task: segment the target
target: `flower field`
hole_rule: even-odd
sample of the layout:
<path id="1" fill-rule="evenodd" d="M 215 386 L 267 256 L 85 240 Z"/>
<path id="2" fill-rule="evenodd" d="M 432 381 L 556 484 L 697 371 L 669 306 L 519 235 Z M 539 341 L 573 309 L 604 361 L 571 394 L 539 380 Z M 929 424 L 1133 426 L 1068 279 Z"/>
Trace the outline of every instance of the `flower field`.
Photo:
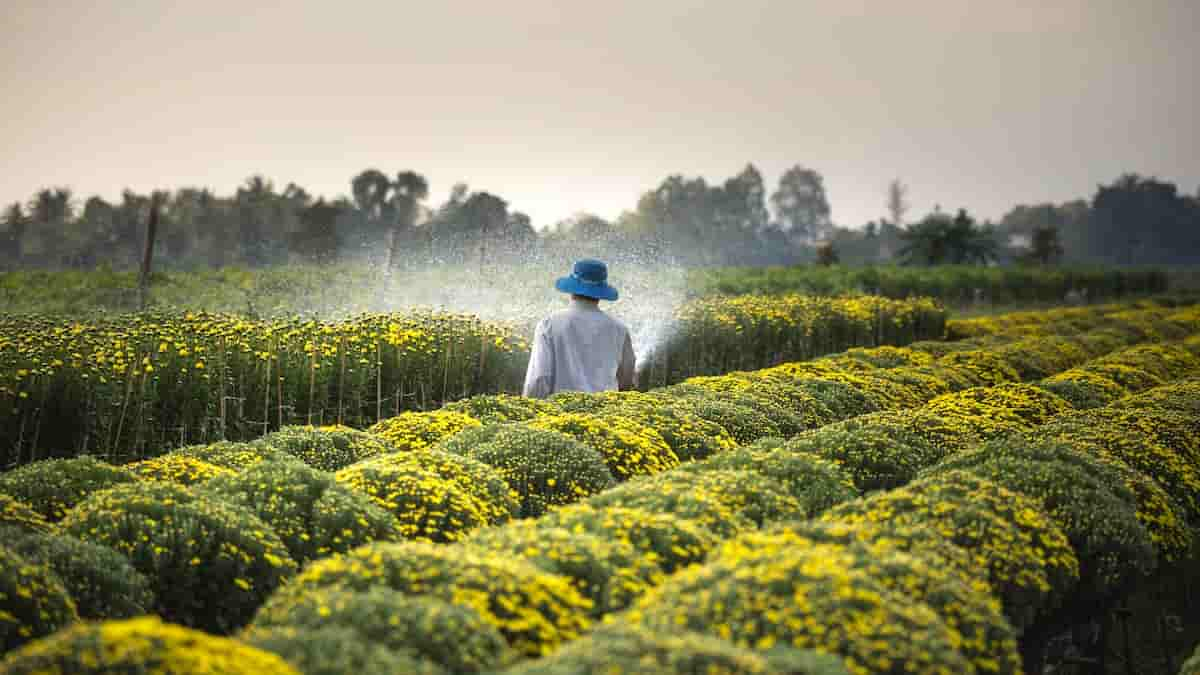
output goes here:
<path id="1" fill-rule="evenodd" d="M 37 316 L 0 317 L 0 466 L 6 467 L 41 459 L 89 454 L 117 462 L 155 456 L 171 448 L 221 439 L 248 440 L 287 426 L 343 424 L 361 428 L 408 410 L 426 410 L 469 395 L 520 391 L 527 360 L 531 323 L 485 321 L 468 314 L 416 311 L 404 313 L 365 314 L 341 321 L 302 319 L 251 320 L 237 315 L 193 312 L 120 315 L 80 321 Z M 737 299 L 696 300 L 663 319 L 661 333 L 671 336 L 643 359 L 643 386 L 673 383 L 689 376 L 761 367 L 861 346 L 896 345 L 942 337 L 946 312 L 930 300 L 890 300 L 874 298 L 787 298 L 777 302 L 750 296 Z"/>
<path id="2" fill-rule="evenodd" d="M 1195 580 L 1200 499 L 1200 305 L 1145 301 L 949 322 L 953 342 L 910 336 L 907 346 L 851 343 L 821 358 L 768 349 L 759 367 L 698 360 L 642 392 L 557 395 L 540 402 L 493 390 L 434 408 L 307 420 L 293 411 L 242 440 L 183 439 L 164 453 L 96 459 L 83 446 L 0 474 L 0 635 L 3 673 L 685 673 L 1032 673 L 1095 659 L 1120 672 L 1112 652 L 1137 659 L 1141 672 L 1175 673 L 1200 634 L 1158 636 L 1162 606 L 1180 601 L 1182 581 Z M 748 300 L 713 305 L 702 321 L 740 326 L 748 349 L 789 331 L 738 322 L 758 306 Z M 516 355 L 520 337 L 477 329 L 478 341 L 500 338 Z M 89 355 L 72 372 L 97 377 Z M 1120 636 L 1110 617 L 1133 616 Z M 177 365 L 179 346 L 162 351 Z"/>

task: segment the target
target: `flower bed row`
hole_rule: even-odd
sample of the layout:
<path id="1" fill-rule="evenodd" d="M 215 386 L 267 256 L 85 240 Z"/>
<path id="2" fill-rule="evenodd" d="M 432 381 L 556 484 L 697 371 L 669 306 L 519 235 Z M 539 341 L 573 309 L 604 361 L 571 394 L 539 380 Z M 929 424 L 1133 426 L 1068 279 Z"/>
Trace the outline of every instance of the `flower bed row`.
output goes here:
<path id="1" fill-rule="evenodd" d="M 701 380 L 641 395 L 562 396 L 548 403 L 508 397 L 474 398 L 437 413 L 410 414 L 379 425 L 376 436 L 346 429 L 290 429 L 260 443 L 190 447 L 161 458 L 161 466 L 110 467 L 94 460 L 66 460 L 44 475 L 72 477 L 69 485 L 32 481 L 37 471 L 4 474 L 34 486 L 3 508 L 4 524 L 122 550 L 146 584 L 143 605 L 175 621 L 227 633 L 254 619 L 245 638 L 315 669 L 323 654 L 341 654 L 346 663 L 386 663 L 389 656 L 468 673 L 568 644 L 549 659 L 518 662 L 514 671 L 562 672 L 610 650 L 633 659 L 652 655 L 665 668 L 683 664 L 737 664 L 715 672 L 771 672 L 786 662 L 796 673 L 882 667 L 882 661 L 952 670 L 987 667 L 998 654 L 1010 660 L 1014 624 L 1028 630 L 1066 590 L 1044 590 L 1035 567 L 1025 573 L 1009 559 L 998 569 L 1016 576 L 1011 589 L 994 592 L 1005 601 L 999 612 L 979 589 L 995 580 L 953 577 L 936 584 L 937 597 L 957 598 L 928 609 L 879 584 L 879 577 L 927 584 L 928 562 L 895 544 L 885 568 L 863 562 L 881 557 L 859 553 L 800 556 L 804 566 L 764 542 L 761 549 L 734 541 L 760 527 L 815 516 L 864 490 L 890 496 L 950 451 L 969 447 L 985 436 L 1030 426 L 1061 409 L 1047 382 L 1013 388 L 1022 375 L 1010 349 L 1005 358 L 977 349 L 937 357 L 918 350 L 858 350 L 816 363 Z M 640 600 L 710 558 L 711 574 L 773 574 L 784 563 L 790 589 L 820 587 L 825 594 L 807 596 L 808 610 L 928 637 L 926 652 L 863 648 L 861 634 L 828 635 L 825 642 L 742 632 L 735 623 L 646 612 Z M 1078 366 L 1089 377 L 1115 363 L 1165 381 L 1193 367 L 1185 350 L 1143 346 L 1088 362 L 1089 351 L 1100 354 L 1123 341 L 1110 335 L 1052 340 L 1037 356 L 1043 371 Z M 356 641 L 378 649 L 328 646 L 339 641 L 318 639 L 314 625 L 339 627 L 360 636 L 371 600 L 359 597 L 384 587 L 429 601 L 435 617 L 467 611 L 457 629 L 425 620 L 384 646 L 373 638 Z M 974 485 L 955 475 L 941 489 L 949 503 L 981 501 L 973 522 L 1019 522 L 1025 537 L 1051 532 L 1048 518 L 1035 502 L 1031 516 L 989 480 Z M 905 410 L 953 388 L 958 392 L 933 399 L 941 418 L 973 405 L 937 437 L 918 437 L 931 415 Z M 588 625 L 634 604 L 639 621 L 581 636 Z M 1046 585 L 1070 576 L 1070 545 L 1047 557 Z M 1164 503 L 1137 470 L 1121 474 L 1149 506 Z M 493 630 L 504 649 L 466 648 L 465 635 L 483 635 L 480 620 Z M 709 635 L 664 636 L 656 622 L 682 620 Z M 825 658 L 804 650 L 761 651 L 782 642 L 836 653 L 849 660 Z M 980 543 L 963 569 L 989 568 L 992 551 Z M 850 526 L 862 546 L 882 547 L 865 521 Z M 765 602 L 764 589 L 730 586 L 722 607 L 746 594 Z M 284 591 L 271 595 L 297 562 L 316 560 Z M 902 439 L 921 461 L 908 465 L 885 439 Z M 335 605 L 312 593 L 352 594 L 335 621 Z M 974 597 L 971 612 L 952 621 L 939 617 Z M 866 440 L 860 446 L 812 441 L 813 435 Z M 297 602 L 318 616 L 307 624 L 290 616 Z M 1147 376 L 1116 384 L 1123 392 L 1156 382 Z M 771 440 L 734 450 L 763 436 L 800 434 L 788 442 Z M 998 411 L 1018 410 L 998 429 L 989 421 Z M 447 662 L 456 653 L 474 653 L 475 665 Z M 845 548 L 846 533 L 820 544 Z M 491 529 L 514 516 L 542 516 Z M 664 597 L 716 597 L 684 590 Z M 459 541 L 452 547 L 402 540 Z M 863 589 L 855 602 L 838 594 Z M 977 388 L 994 380 L 1009 387 Z"/>

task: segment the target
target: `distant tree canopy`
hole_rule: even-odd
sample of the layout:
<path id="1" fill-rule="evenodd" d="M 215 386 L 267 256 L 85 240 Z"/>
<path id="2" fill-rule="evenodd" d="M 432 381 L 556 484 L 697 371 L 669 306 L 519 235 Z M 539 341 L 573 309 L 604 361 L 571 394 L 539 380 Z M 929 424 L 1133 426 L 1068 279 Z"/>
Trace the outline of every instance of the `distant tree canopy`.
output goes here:
<path id="1" fill-rule="evenodd" d="M 116 202 L 94 195 L 81 200 L 67 187 L 45 187 L 27 201 L 0 208 L 0 267 L 88 268 L 100 265 L 126 269 L 137 267 L 152 199 L 157 195 L 161 205 L 155 263 L 182 268 L 234 265 L 256 266 L 301 261 L 329 262 L 363 258 L 392 267 L 413 262 L 491 263 L 518 260 L 537 253 L 572 256 L 651 251 L 686 265 L 787 265 L 814 261 L 853 264 L 896 261 L 910 264 L 1012 262 L 1036 263 L 1183 264 L 1200 262 L 1200 194 L 1186 194 L 1167 182 L 1130 173 L 1098 188 L 1090 200 L 1013 207 L 998 224 L 978 223 L 964 209 L 952 216 L 937 211 L 906 225 L 908 186 L 892 180 L 880 205 L 887 215 L 860 228 L 836 227 L 821 173 L 798 164 L 784 171 L 770 193 L 759 169 L 751 164 L 719 183 L 676 173 L 642 194 L 635 207 L 612 221 L 582 212 L 539 234 L 527 215 L 514 209 L 503 196 L 457 184 L 442 205 L 428 206 L 430 186 L 426 178 L 412 169 L 389 173 L 372 167 L 350 177 L 348 197 L 317 198 L 293 182 L 281 188 L 262 175 L 251 176 L 227 196 L 193 187 L 147 194 L 126 190 Z"/>

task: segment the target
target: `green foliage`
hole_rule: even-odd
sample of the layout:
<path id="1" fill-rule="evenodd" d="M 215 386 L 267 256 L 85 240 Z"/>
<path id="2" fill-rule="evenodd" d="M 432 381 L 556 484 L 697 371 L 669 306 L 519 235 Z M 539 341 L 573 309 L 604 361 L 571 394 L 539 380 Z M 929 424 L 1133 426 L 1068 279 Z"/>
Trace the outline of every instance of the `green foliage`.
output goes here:
<path id="1" fill-rule="evenodd" d="M 187 486 L 199 485 L 219 476 L 234 475 L 233 470 L 192 457 L 180 454 L 169 453 L 169 454 L 124 465 L 123 468 L 142 480 L 166 482 Z"/>
<path id="2" fill-rule="evenodd" d="M 417 675 L 443 675 L 447 672 L 436 665 L 419 659 L 406 652 L 398 652 L 374 642 L 365 641 L 358 633 L 343 627 L 298 628 L 290 626 L 249 630 L 241 636 L 241 641 L 252 647 L 278 656 L 304 675 L 341 675 L 354 672 L 359 675 L 390 675 L 398 673 Z"/>
<path id="3" fill-rule="evenodd" d="M 969 551 L 977 568 L 987 570 L 989 583 L 1003 603 L 1005 613 L 1018 631 L 1023 630 L 1041 615 L 1058 606 L 1079 580 L 1079 563 L 1069 542 L 1058 526 L 1043 512 L 1035 500 L 963 471 L 948 471 L 933 477 L 920 479 L 908 485 L 837 506 L 824 514 L 823 519 L 832 522 L 929 526 L 947 533 L 951 542 Z"/>
<path id="4" fill-rule="evenodd" d="M 442 409 L 466 414 L 486 424 L 526 421 L 542 415 L 551 415 L 564 412 L 553 402 L 506 394 L 488 394 L 474 396 L 446 404 Z"/>
<path id="5" fill-rule="evenodd" d="M 218 633 L 228 633 L 245 623 L 263 600 L 297 569 L 285 546 L 271 528 L 247 510 L 205 496 L 185 487 L 167 483 L 148 482 L 122 485 L 90 496 L 61 522 L 61 531 L 84 540 L 107 546 L 125 555 L 136 569 L 148 578 L 156 599 L 155 611 L 169 621 Z"/>
<path id="6" fill-rule="evenodd" d="M 219 441 L 210 444 L 187 446 L 173 451 L 169 454 L 198 459 L 213 465 L 235 471 L 240 471 L 265 461 L 276 461 L 288 459 L 288 455 L 270 445 L 260 442 L 241 442 Z"/>
<path id="7" fill-rule="evenodd" d="M 851 474 L 840 467 L 838 462 L 823 458 L 817 454 L 797 449 L 800 436 L 790 442 L 777 439 L 761 439 L 752 445 L 716 455 L 705 460 L 684 465 L 680 470 L 693 471 L 730 470 L 757 473 L 779 482 L 804 509 L 804 517 L 814 517 L 832 506 L 858 496 L 859 492 L 851 478 Z"/>
<path id="8" fill-rule="evenodd" d="M 34 509 L 41 516 L 50 522 L 58 522 L 77 504 L 94 492 L 123 483 L 133 482 L 136 477 L 124 468 L 114 466 L 93 457 L 83 456 L 69 459 L 45 460 L 18 467 L 0 474 L 0 492 L 15 498 Z"/>
<path id="9" fill-rule="evenodd" d="M 541 526 L 560 528 L 576 533 L 587 533 L 606 540 L 630 545 L 647 559 L 653 561 L 667 574 L 689 565 L 703 561 L 708 552 L 716 546 L 718 538 L 695 522 L 669 514 L 623 506 L 595 507 L 585 503 L 578 503 L 551 511 L 535 521 Z"/>
<path id="10" fill-rule="evenodd" d="M 615 414 L 591 415 L 580 413 L 566 413 L 561 415 L 541 416 L 527 423 L 530 428 L 560 432 L 574 438 L 598 451 L 604 458 L 609 470 L 618 481 L 638 476 L 653 475 L 679 465 L 679 459 L 656 430 Z"/>
<path id="11" fill-rule="evenodd" d="M 759 473 L 715 469 L 710 471 L 690 472 L 670 472 L 629 482 L 589 498 L 587 503 L 594 507 L 633 507 L 693 520 L 721 537 L 727 537 L 747 528 L 803 516 L 806 508 L 789 494 L 788 488 L 778 481 Z"/>
<path id="12" fill-rule="evenodd" d="M 296 462 L 284 461 L 268 461 L 256 465 L 238 474 L 215 478 L 204 485 L 204 492 L 251 512 L 274 530 L 296 562 L 302 564 L 313 559 L 347 551 L 360 545 L 379 540 L 394 540 L 401 537 L 399 525 L 393 516 L 369 498 L 336 482 L 333 476 Z"/>
<path id="13" fill-rule="evenodd" d="M 335 474 L 337 482 L 357 493 L 368 497 L 393 516 L 398 525 L 398 533 L 406 539 L 440 542 L 458 541 L 470 531 L 488 524 L 488 505 L 455 481 L 446 479 L 434 471 L 425 469 L 417 465 L 395 465 L 368 460 L 343 469 Z"/>
<path id="14" fill-rule="evenodd" d="M 109 548 L 60 534 L 28 533 L 12 527 L 0 527 L 0 538 L 10 550 L 36 566 L 49 568 L 57 576 L 73 601 L 80 617 L 86 619 L 125 618 L 147 613 L 154 605 L 154 598 L 148 580 L 121 554 Z"/>
<path id="15" fill-rule="evenodd" d="M 77 619 L 76 607 L 68 592 L 50 566 L 43 562 L 28 559 L 9 548 L 0 545 L 0 652 L 9 651 L 31 640 L 50 634 L 71 623 Z"/>
<path id="16" fill-rule="evenodd" d="M 237 641 L 166 623 L 154 616 L 113 621 L 80 623 L 30 644 L 8 655 L 0 664 L 2 675 L 98 675 L 154 673 L 164 675 L 301 675 L 298 671 L 278 657 Z"/>
<path id="17" fill-rule="evenodd" d="M 359 591 L 336 587 L 315 588 L 299 594 L 281 594 L 272 598 L 259 610 L 247 632 L 250 636 L 258 636 L 268 629 L 291 628 L 318 633 L 331 629 L 346 631 L 352 635 L 352 642 L 379 645 L 393 652 L 406 653 L 439 665 L 452 673 L 476 673 L 501 665 L 513 657 L 499 631 L 472 609 L 428 596 L 413 596 L 382 586 L 372 586 Z"/>
<path id="18" fill-rule="evenodd" d="M 795 380 L 795 384 L 807 391 L 824 404 L 831 412 L 833 419 L 838 420 L 869 413 L 879 410 L 879 406 L 864 392 L 848 383 L 814 378 Z"/>
<path id="19" fill-rule="evenodd" d="M 615 482 L 603 456 L 596 450 L 563 433 L 531 428 L 521 425 L 490 425 L 464 432 L 440 445 L 441 449 L 464 455 L 495 468 L 509 485 L 520 497 L 520 516 L 537 517 L 551 507 L 569 504 L 610 487 Z"/>
<path id="20" fill-rule="evenodd" d="M 40 514 L 24 503 L 4 493 L 0 493 L 0 526 L 13 527 L 32 532 L 51 532 L 52 526 Z"/>
<path id="21" fill-rule="evenodd" d="M 969 672 L 970 666 L 956 648 L 954 633 L 925 605 L 888 590 L 855 564 L 852 552 L 832 546 L 818 545 L 810 547 L 749 547 L 729 548 L 706 564 L 683 570 L 643 597 L 626 617 L 656 632 L 697 631 L 721 637 L 742 646 L 763 649 L 784 645 L 841 655 L 852 672 L 898 673 L 902 672 L 947 673 Z"/>
<path id="22" fill-rule="evenodd" d="M 592 603 L 592 614 L 596 617 L 623 609 L 634 599 L 662 580 L 662 573 L 654 560 L 643 556 L 630 544 L 532 521 L 524 520 L 477 532 L 467 543 L 483 552 L 495 552 L 525 559 L 544 571 L 568 578 L 578 592 Z"/>
<path id="23" fill-rule="evenodd" d="M 512 489 L 498 470 L 488 464 L 463 456 L 435 449 L 425 449 L 420 451 L 391 453 L 368 460 L 367 464 L 373 466 L 408 467 L 434 473 L 464 490 L 481 503 L 488 524 L 492 525 L 505 522 L 517 516 L 520 510 L 519 494 Z"/>
<path id="24" fill-rule="evenodd" d="M 336 471 L 356 462 L 393 451 L 392 447 L 379 437 L 369 433 L 342 426 L 317 427 L 301 426 L 286 426 L 261 438 L 261 442 L 295 457 L 312 467 L 325 471 Z"/>
<path id="25" fill-rule="evenodd" d="M 657 632 L 638 626 L 614 626 L 602 627 L 541 659 L 526 661 L 503 671 L 503 675 L 665 675 L 766 675 L 770 673 L 787 673 L 791 675 L 848 675 L 846 668 L 838 657 L 785 647 L 762 651 L 737 646 L 725 640 L 690 631 Z"/>
<path id="26" fill-rule="evenodd" d="M 863 423 L 860 418 L 814 430 L 797 436 L 781 446 L 780 451 L 823 458 L 833 463 L 852 479 L 854 487 L 863 492 L 899 487 L 911 481 L 921 469 L 937 461 L 941 455 L 931 444 L 914 434 L 896 434 L 889 426 Z"/>
<path id="27" fill-rule="evenodd" d="M 708 422 L 720 425 L 739 444 L 748 444 L 766 436 L 781 436 L 782 432 L 777 424 L 764 412 L 757 407 L 750 407 L 740 403 L 734 403 L 706 392 L 690 393 L 683 396 L 673 398 L 674 405 L 683 407 L 687 411 Z"/>
<path id="28" fill-rule="evenodd" d="M 480 555 L 468 547 L 449 547 L 417 542 L 400 544 L 373 544 L 358 548 L 347 554 L 317 561 L 307 567 L 280 592 L 287 598 L 322 588 L 336 586 L 360 591 L 381 585 L 412 596 L 429 596 L 473 609 L 488 623 L 500 631 L 513 649 L 525 655 L 539 655 L 579 636 L 589 626 L 588 613 L 592 604 L 577 593 L 568 580 L 542 571 L 520 559 L 496 554 Z"/>
<path id="29" fill-rule="evenodd" d="M 736 443 L 725 428 L 718 424 L 704 419 L 689 411 L 686 406 L 670 404 L 664 405 L 658 401 L 630 399 L 622 403 L 614 403 L 597 409 L 594 413 L 603 418 L 613 416 L 624 418 L 653 429 L 658 433 L 681 461 L 701 459 L 736 447 Z"/>

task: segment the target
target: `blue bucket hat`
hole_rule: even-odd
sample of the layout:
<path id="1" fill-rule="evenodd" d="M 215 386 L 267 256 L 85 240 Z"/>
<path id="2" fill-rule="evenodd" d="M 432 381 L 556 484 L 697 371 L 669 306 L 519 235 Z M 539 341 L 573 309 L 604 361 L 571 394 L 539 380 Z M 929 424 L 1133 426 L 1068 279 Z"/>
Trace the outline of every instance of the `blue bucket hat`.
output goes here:
<path id="1" fill-rule="evenodd" d="M 584 296 L 602 300 L 613 301 L 618 300 L 618 290 L 607 284 L 607 268 L 604 262 L 593 259 L 583 259 L 574 263 L 571 276 L 559 278 L 555 285 L 556 289 L 562 292 Z"/>

